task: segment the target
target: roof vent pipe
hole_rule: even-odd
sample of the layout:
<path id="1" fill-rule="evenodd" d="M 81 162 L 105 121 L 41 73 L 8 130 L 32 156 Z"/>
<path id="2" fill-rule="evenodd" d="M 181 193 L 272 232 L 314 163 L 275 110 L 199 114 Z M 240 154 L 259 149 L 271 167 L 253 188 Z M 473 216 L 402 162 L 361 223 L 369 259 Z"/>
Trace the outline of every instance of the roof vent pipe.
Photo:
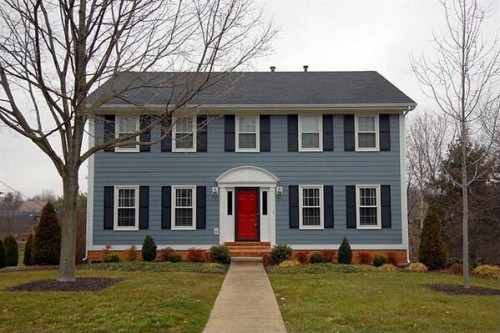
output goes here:
<path id="1" fill-rule="evenodd" d="M 305 73 L 306 72 L 308 71 L 308 65 L 304 65 L 303 68 Z"/>
<path id="2" fill-rule="evenodd" d="M 274 66 L 270 66 L 270 68 L 271 72 L 275 72 L 276 67 Z"/>

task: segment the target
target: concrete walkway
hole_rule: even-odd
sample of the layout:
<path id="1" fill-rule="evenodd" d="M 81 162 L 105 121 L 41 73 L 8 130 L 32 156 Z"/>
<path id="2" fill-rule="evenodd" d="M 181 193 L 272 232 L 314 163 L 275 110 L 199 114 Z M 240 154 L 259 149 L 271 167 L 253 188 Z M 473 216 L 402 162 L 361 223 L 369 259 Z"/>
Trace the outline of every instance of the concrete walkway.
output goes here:
<path id="1" fill-rule="evenodd" d="M 270 283 L 268 277 L 261 261 L 244 261 L 234 257 L 219 293 L 207 324 L 203 332 L 206 333 L 240 333 L 263 332 L 270 333 L 274 332 L 279 333 L 286 333 L 286 328 Z"/>

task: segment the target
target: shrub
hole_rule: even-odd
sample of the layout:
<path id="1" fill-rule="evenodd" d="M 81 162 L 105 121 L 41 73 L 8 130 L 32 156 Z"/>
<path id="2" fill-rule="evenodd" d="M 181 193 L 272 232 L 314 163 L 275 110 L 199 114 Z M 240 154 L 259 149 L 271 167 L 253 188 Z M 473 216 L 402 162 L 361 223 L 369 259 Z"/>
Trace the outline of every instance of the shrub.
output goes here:
<path id="1" fill-rule="evenodd" d="M 398 254 L 395 252 L 387 252 L 386 254 L 387 262 L 395 266 L 399 265 L 398 264 Z"/>
<path id="2" fill-rule="evenodd" d="M 6 267 L 6 257 L 4 245 L 2 240 L 0 238 L 0 269 Z"/>
<path id="3" fill-rule="evenodd" d="M 279 264 L 280 267 L 295 267 L 301 264 L 298 260 L 294 259 L 289 259 L 284 261 Z"/>
<path id="4" fill-rule="evenodd" d="M 345 236 L 339 248 L 338 253 L 338 263 L 341 264 L 351 264 L 352 260 L 352 253 L 351 248 L 348 241 L 346 237 Z"/>
<path id="5" fill-rule="evenodd" d="M 229 264 L 231 260 L 230 252 L 228 247 L 224 245 L 215 245 L 217 246 L 212 246 L 209 250 L 209 255 L 211 259 L 215 262 L 223 264 Z"/>
<path id="6" fill-rule="evenodd" d="M 325 263 L 332 263 L 334 261 L 335 255 L 335 251 L 333 250 L 323 250 L 322 253 L 324 260 Z"/>
<path id="7" fill-rule="evenodd" d="M 111 263 L 120 262 L 120 260 L 119 256 L 115 253 L 108 253 L 104 258 L 104 262 L 107 263 Z"/>
<path id="8" fill-rule="evenodd" d="M 271 252 L 271 258 L 273 263 L 275 264 L 279 264 L 284 261 L 290 259 L 291 255 L 292 256 L 293 252 L 292 248 L 287 244 L 279 244 L 274 246 Z"/>
<path id="9" fill-rule="evenodd" d="M 359 252 L 358 255 L 358 260 L 360 264 L 371 264 L 373 260 L 373 256 L 370 253 L 366 252 Z"/>
<path id="10" fill-rule="evenodd" d="M 168 256 L 173 253 L 176 252 L 170 247 L 166 247 L 166 248 L 159 250 L 159 261 L 167 261 Z"/>
<path id="11" fill-rule="evenodd" d="M 323 254 L 320 252 L 314 252 L 310 255 L 309 260 L 309 262 L 312 264 L 324 263 L 325 262 Z"/>
<path id="12" fill-rule="evenodd" d="M 447 268 L 451 267 L 454 263 L 462 264 L 462 258 L 456 257 L 451 257 L 447 259 L 445 267 Z"/>
<path id="13" fill-rule="evenodd" d="M 414 272 L 427 272 L 428 270 L 427 266 L 421 263 L 410 263 L 406 268 L 407 271 Z"/>
<path id="14" fill-rule="evenodd" d="M 182 262 L 182 257 L 180 253 L 174 251 L 166 255 L 166 261 L 174 263 Z"/>
<path id="15" fill-rule="evenodd" d="M 23 262 L 24 265 L 26 266 L 30 266 L 34 265 L 33 251 L 34 243 L 34 239 L 32 234 L 30 234 L 27 239 L 25 247 Z"/>
<path id="16" fill-rule="evenodd" d="M 188 250 L 187 257 L 187 261 L 190 262 L 205 262 L 206 260 L 206 255 L 205 257 L 206 251 L 202 249 L 191 248 L 189 249 Z"/>
<path id="17" fill-rule="evenodd" d="M 431 270 L 444 268 L 446 261 L 446 252 L 444 243 L 441 234 L 441 222 L 438 216 L 434 212 L 430 211 L 425 217 L 421 237 L 421 241 L 419 251 L 419 261 L 427 266 Z"/>
<path id="18" fill-rule="evenodd" d="M 142 246 L 142 252 L 143 260 L 146 261 L 154 261 L 156 257 L 157 247 L 152 237 L 148 235 L 147 235 L 144 240 Z"/>
<path id="19" fill-rule="evenodd" d="M 499 266 L 487 265 L 480 265 L 473 270 L 473 273 L 481 277 L 485 277 L 489 278 L 496 279 L 500 278 L 500 268 Z"/>
<path id="20" fill-rule="evenodd" d="M 386 263 L 386 258 L 382 255 L 375 255 L 374 259 L 373 260 L 373 265 L 376 267 L 380 267 Z"/>
<path id="21" fill-rule="evenodd" d="M 127 252 L 127 261 L 135 261 L 137 260 L 137 256 L 136 247 L 135 245 L 131 245 Z"/>
<path id="22" fill-rule="evenodd" d="M 301 263 L 302 264 L 307 264 L 309 259 L 308 252 L 306 251 L 296 251 L 294 255 L 295 259 Z"/>
<path id="23" fill-rule="evenodd" d="M 463 265 L 459 263 L 456 263 L 452 265 L 448 269 L 451 274 L 462 274 L 463 272 Z"/>
<path id="24" fill-rule="evenodd" d="M 397 271 L 397 270 L 396 266 L 393 265 L 389 263 L 387 264 L 383 264 L 383 265 L 379 267 L 379 271 L 380 270 L 388 272 Z"/>
<path id="25" fill-rule="evenodd" d="M 43 208 L 41 217 L 36 229 L 34 240 L 34 262 L 38 265 L 58 265 L 60 258 L 61 234 L 61 230 L 56 212 L 50 200 Z"/>
<path id="26" fill-rule="evenodd" d="M 16 240 L 14 236 L 10 235 L 5 237 L 4 243 L 6 259 L 6 265 L 9 266 L 17 266 L 18 264 L 18 245 Z"/>

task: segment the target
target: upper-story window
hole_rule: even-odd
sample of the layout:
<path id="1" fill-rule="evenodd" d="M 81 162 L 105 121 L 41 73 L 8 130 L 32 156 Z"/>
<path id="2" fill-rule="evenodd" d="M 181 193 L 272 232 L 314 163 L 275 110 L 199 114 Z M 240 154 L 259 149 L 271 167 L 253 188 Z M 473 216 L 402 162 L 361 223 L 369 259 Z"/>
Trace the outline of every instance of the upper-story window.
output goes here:
<path id="1" fill-rule="evenodd" d="M 357 229 L 379 229 L 381 226 L 380 196 L 380 185 L 358 185 L 357 188 Z"/>
<path id="2" fill-rule="evenodd" d="M 117 116 L 116 119 L 117 124 L 115 132 L 115 138 L 123 137 L 128 136 L 133 133 L 139 130 L 139 116 Z M 121 145 L 115 148 L 115 151 L 120 152 L 139 152 L 139 145 L 133 144 L 127 144 L 125 145 Z M 138 136 L 129 141 L 140 141 Z"/>
<path id="3" fill-rule="evenodd" d="M 301 115 L 299 118 L 299 122 L 298 126 L 299 132 L 299 151 L 323 151 L 322 141 L 323 143 L 322 134 L 322 116 L 305 116 Z"/>
<path id="4" fill-rule="evenodd" d="M 175 121 L 172 133 L 172 151 L 177 152 L 196 152 L 196 117 L 185 117 L 183 118 L 177 118 Z"/>
<path id="5" fill-rule="evenodd" d="M 138 186 L 115 186 L 115 196 L 114 230 L 138 230 L 139 211 L 138 207 L 139 197 L 139 190 Z"/>
<path id="6" fill-rule="evenodd" d="M 236 116 L 236 151 L 241 152 L 259 152 L 259 116 Z"/>
<path id="7" fill-rule="evenodd" d="M 378 115 L 357 115 L 355 118 L 355 128 L 356 132 L 355 136 L 356 144 L 356 151 L 379 151 L 379 119 Z"/>

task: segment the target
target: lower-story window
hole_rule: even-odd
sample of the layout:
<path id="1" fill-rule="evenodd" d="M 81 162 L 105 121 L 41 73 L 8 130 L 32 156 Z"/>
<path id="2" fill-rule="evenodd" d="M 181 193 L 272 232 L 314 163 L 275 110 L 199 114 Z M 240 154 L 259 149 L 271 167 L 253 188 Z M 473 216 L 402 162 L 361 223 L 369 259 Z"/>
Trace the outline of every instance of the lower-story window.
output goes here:
<path id="1" fill-rule="evenodd" d="M 138 186 L 115 186 L 115 213 L 114 230 L 138 230 L 138 209 L 139 193 Z"/>
<path id="2" fill-rule="evenodd" d="M 300 211 L 299 209 L 300 227 L 302 229 L 323 229 L 323 186 L 319 185 L 300 185 L 299 195 Z"/>
<path id="3" fill-rule="evenodd" d="M 196 186 L 173 186 L 172 189 L 172 229 L 181 230 L 192 230 L 196 229 L 195 219 L 196 213 L 195 214 L 196 200 Z"/>
<path id="4" fill-rule="evenodd" d="M 380 186 L 376 185 L 357 185 L 357 201 L 358 219 L 357 223 L 359 228 L 376 229 L 381 227 L 380 202 Z"/>

